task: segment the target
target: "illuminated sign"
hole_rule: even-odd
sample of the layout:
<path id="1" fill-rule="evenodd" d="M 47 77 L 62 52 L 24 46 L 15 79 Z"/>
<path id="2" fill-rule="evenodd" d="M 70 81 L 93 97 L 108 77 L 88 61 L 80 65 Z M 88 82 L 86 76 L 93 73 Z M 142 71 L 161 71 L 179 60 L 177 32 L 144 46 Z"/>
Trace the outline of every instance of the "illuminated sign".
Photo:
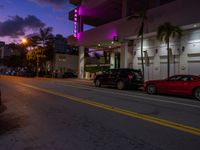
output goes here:
<path id="1" fill-rule="evenodd" d="M 77 7 L 74 11 L 74 30 L 73 34 L 74 32 L 74 37 L 78 38 L 77 37 L 78 33 L 78 9 Z"/>

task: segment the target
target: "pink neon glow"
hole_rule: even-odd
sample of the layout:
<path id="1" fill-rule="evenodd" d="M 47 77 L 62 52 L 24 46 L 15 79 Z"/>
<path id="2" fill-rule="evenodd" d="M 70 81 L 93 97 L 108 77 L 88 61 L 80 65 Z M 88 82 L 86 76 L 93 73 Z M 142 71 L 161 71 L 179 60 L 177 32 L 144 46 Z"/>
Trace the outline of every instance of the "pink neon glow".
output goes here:
<path id="1" fill-rule="evenodd" d="M 80 11 L 78 7 L 77 10 L 77 14 L 80 15 Z"/>
<path id="2" fill-rule="evenodd" d="M 77 39 L 80 39 L 80 33 L 77 33 Z"/>
<path id="3" fill-rule="evenodd" d="M 78 30 L 77 32 L 78 25 L 77 27 L 78 23 L 76 22 L 78 22 L 79 8 L 76 8 L 74 11 L 74 28 L 73 33 L 74 31 L 74 37 L 78 38 L 77 37 L 77 36 Z"/>

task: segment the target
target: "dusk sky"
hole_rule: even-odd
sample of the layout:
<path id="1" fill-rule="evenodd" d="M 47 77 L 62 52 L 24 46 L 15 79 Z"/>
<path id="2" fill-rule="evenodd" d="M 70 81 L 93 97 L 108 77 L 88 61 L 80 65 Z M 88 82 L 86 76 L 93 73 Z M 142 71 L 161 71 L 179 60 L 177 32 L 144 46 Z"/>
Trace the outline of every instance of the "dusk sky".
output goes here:
<path id="1" fill-rule="evenodd" d="M 35 33 L 42 27 L 53 27 L 53 34 L 62 34 L 65 38 L 69 35 L 73 34 L 73 22 L 68 20 L 68 12 L 74 8 L 75 6 L 69 4 L 68 0 L 0 0 L 0 41 L 5 41 L 6 43 L 15 42 L 19 41 L 19 38 L 29 34 Z"/>

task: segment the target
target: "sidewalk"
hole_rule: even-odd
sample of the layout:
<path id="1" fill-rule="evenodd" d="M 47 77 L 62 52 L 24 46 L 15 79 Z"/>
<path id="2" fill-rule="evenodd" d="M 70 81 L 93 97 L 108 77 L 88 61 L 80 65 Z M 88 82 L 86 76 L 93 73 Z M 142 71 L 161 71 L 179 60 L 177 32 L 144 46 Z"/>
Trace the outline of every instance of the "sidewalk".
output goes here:
<path id="1" fill-rule="evenodd" d="M 72 78 L 51 78 L 39 77 L 35 77 L 35 79 L 44 80 L 46 79 L 47 80 L 55 79 L 56 80 L 67 82 L 77 83 L 87 85 L 94 85 L 93 80 L 91 79 L 86 79 Z"/>
<path id="2" fill-rule="evenodd" d="M 60 79 L 67 82 L 69 82 L 76 83 L 86 85 L 94 85 L 93 80 L 83 79 L 73 78 L 70 78 L 66 79 Z"/>
<path id="3" fill-rule="evenodd" d="M 69 79 L 72 81 L 83 84 L 92 85 L 93 84 L 93 80 L 84 79 L 80 79 L 76 78 L 74 79 Z"/>

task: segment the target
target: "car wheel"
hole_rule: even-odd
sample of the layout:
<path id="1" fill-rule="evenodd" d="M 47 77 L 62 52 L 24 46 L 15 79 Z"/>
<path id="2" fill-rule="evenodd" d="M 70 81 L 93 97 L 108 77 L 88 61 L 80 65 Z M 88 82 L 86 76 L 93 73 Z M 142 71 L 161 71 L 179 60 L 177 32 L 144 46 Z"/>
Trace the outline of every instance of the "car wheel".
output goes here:
<path id="1" fill-rule="evenodd" d="M 98 79 L 96 79 L 95 82 L 95 86 L 97 87 L 101 87 L 101 81 Z"/>
<path id="2" fill-rule="evenodd" d="M 195 90 L 193 94 L 194 98 L 200 101 L 200 87 L 199 87 L 196 89 Z"/>
<path id="3" fill-rule="evenodd" d="M 118 81 L 117 84 L 117 89 L 122 90 L 125 88 L 125 83 L 122 81 Z"/>
<path id="4" fill-rule="evenodd" d="M 148 85 L 146 90 L 148 94 L 156 94 L 157 90 L 155 85 L 153 84 L 149 84 L 151 85 Z"/>

